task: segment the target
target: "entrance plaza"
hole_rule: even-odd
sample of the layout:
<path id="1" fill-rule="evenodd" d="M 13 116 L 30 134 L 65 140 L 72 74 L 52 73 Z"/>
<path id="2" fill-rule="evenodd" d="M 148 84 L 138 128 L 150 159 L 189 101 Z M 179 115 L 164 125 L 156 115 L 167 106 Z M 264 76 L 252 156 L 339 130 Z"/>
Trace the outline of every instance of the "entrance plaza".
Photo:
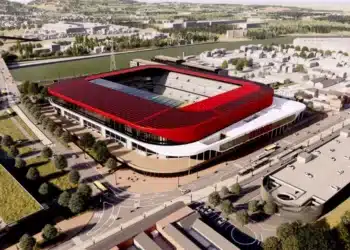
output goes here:
<path id="1" fill-rule="evenodd" d="M 152 173 L 145 175 L 136 171 L 131 168 L 123 168 L 112 174 L 108 174 L 108 169 L 100 167 L 98 170 L 108 181 L 111 184 L 122 187 L 129 186 L 128 191 L 138 193 L 150 193 L 162 191 L 165 192 L 178 188 L 178 184 L 181 186 L 191 183 L 199 178 L 202 179 L 208 178 L 221 169 L 232 170 L 232 168 L 238 171 L 239 168 L 231 164 L 228 169 L 226 163 L 224 164 L 219 164 L 195 173 L 187 172 L 188 174 L 179 178 L 177 177 L 169 177 L 165 178 L 161 177 L 157 177 L 156 173 L 152 175 Z M 97 140 L 103 140 L 107 142 L 107 145 L 112 155 L 123 161 L 128 165 L 135 166 L 138 164 L 139 168 L 149 169 L 164 168 L 164 166 L 172 168 L 179 168 L 180 164 L 185 164 L 184 167 L 188 166 L 189 161 L 181 158 L 169 159 L 159 159 L 148 157 L 141 155 L 134 150 L 129 150 L 119 143 L 113 141 L 102 137 L 103 136 L 90 128 L 83 127 L 77 122 L 71 119 L 58 115 L 53 107 L 47 106 L 41 111 L 44 113 L 56 122 L 62 124 L 62 127 L 75 134 L 78 136 L 88 132 L 92 134 Z M 196 163 L 196 159 L 190 159 L 190 163 L 192 164 Z M 197 160 L 197 164 L 203 161 Z"/>

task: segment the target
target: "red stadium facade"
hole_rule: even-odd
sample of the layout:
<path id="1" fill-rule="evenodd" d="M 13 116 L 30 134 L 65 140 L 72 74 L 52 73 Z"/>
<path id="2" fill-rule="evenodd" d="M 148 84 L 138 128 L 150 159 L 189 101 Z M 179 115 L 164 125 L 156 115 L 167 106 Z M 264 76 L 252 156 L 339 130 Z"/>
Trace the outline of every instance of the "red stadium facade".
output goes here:
<path id="1" fill-rule="evenodd" d="M 148 134 L 159 136 L 177 144 L 185 144 L 198 141 L 220 130 L 270 106 L 273 101 L 273 90 L 267 86 L 249 81 L 194 71 L 163 65 L 146 65 L 112 72 L 94 75 L 83 78 L 74 79 L 62 81 L 49 87 L 49 94 L 69 104 L 75 105 L 80 108 L 112 120 L 117 123 Z M 111 79 L 115 81 L 129 79 L 133 79 L 137 76 L 154 75 L 163 74 L 167 72 L 172 72 L 193 77 L 211 80 L 228 84 L 232 84 L 239 87 L 234 89 L 182 107 L 174 108 L 138 97 L 91 83 L 94 79 Z"/>

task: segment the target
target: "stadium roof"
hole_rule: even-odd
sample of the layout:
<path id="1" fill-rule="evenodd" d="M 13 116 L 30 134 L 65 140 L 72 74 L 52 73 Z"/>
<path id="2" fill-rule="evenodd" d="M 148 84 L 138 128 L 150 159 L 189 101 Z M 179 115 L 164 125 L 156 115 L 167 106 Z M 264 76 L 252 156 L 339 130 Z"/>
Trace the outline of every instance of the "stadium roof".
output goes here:
<path id="1" fill-rule="evenodd" d="M 136 129 L 166 138 L 172 141 L 180 143 L 187 143 L 197 141 L 253 114 L 271 105 L 273 98 L 273 89 L 260 84 L 245 80 L 188 70 L 165 65 L 145 65 L 106 73 L 98 74 L 83 78 L 72 79 L 59 82 L 49 87 L 49 93 L 68 102 L 76 105 Z M 144 76 L 161 74 L 167 72 L 174 72 L 231 84 L 239 85 L 240 87 L 232 90 L 180 108 L 171 107 L 119 91 L 104 87 L 90 82 L 92 80 L 107 77 L 123 77 L 127 76 L 140 75 Z"/>

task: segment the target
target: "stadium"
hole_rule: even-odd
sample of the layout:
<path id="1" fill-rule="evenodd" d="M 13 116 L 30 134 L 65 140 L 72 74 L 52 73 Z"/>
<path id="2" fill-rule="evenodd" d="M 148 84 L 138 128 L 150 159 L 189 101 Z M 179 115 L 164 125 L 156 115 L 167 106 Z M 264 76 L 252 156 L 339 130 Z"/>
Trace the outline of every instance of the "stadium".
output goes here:
<path id="1" fill-rule="evenodd" d="M 59 115 L 79 122 L 81 126 L 93 129 L 103 137 L 112 139 L 140 158 L 142 163 L 150 161 L 149 166 L 131 162 L 130 166 L 144 172 L 171 174 L 184 172 L 206 162 L 243 144 L 263 136 L 271 137 L 282 133 L 288 125 L 301 118 L 305 105 L 301 103 L 274 97 L 272 89 L 264 85 L 246 80 L 166 65 L 156 64 L 141 66 L 79 78 L 61 81 L 49 87 L 50 102 Z"/>

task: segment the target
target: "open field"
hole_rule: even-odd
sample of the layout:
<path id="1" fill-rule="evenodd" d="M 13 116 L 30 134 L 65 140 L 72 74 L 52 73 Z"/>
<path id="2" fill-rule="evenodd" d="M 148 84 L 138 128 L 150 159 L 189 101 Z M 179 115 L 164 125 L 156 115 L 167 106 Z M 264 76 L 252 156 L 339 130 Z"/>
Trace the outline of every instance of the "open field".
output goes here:
<path id="1" fill-rule="evenodd" d="M 331 227 L 334 227 L 338 225 L 341 217 L 345 212 L 350 210 L 350 199 L 347 199 L 331 211 L 324 216 L 326 219 L 326 220 Z"/>
<path id="2" fill-rule="evenodd" d="M 40 204 L 33 199 L 15 180 L 4 168 L 4 167 L 0 165 L 0 217 L 8 224 L 16 221 L 35 212 L 40 210 Z"/>
<path id="3" fill-rule="evenodd" d="M 4 115 L 3 115 L 1 116 L 0 117 L 0 133 L 2 134 L 11 135 L 12 137 L 15 141 L 27 139 L 10 118 L 4 117 Z"/>
<path id="4" fill-rule="evenodd" d="M 97 73 L 109 71 L 110 65 L 110 56 L 96 58 L 76 61 L 75 61 L 52 64 L 11 70 L 12 75 L 16 80 L 21 81 L 27 80 L 34 81 L 45 81 L 72 76 L 80 76 L 80 75 Z M 158 50 L 132 52 L 118 55 L 115 55 L 115 59 L 117 68 L 125 68 L 129 66 L 129 61 L 135 58 L 151 59 L 153 56 L 161 54 L 169 56 L 182 56 L 183 52 L 187 55 L 196 55 L 204 51 L 216 48 L 226 48 L 230 50 L 239 48 L 241 45 L 250 44 L 260 44 L 283 43 L 291 43 L 294 37 L 284 37 L 280 38 L 262 40 L 231 42 L 224 42 L 178 47 L 174 48 L 156 49 Z"/>
<path id="5" fill-rule="evenodd" d="M 33 139 L 33 140 L 37 140 L 38 139 L 36 135 L 34 133 L 22 119 L 18 116 L 15 117 L 15 118 L 17 121 L 21 126 Z"/>
<path id="6" fill-rule="evenodd" d="M 69 182 L 68 173 L 64 173 L 63 171 L 61 176 L 61 171 L 56 169 L 53 162 L 54 161 L 48 160 L 40 156 L 38 157 L 31 158 L 27 160 L 26 160 L 28 168 L 32 165 L 36 165 L 39 172 L 41 177 L 46 177 L 50 180 L 47 181 L 51 183 L 55 186 L 62 191 L 64 190 L 68 190 L 72 188 L 76 187 L 76 185 L 74 185 Z M 52 176 L 52 178 L 49 177 Z"/>

